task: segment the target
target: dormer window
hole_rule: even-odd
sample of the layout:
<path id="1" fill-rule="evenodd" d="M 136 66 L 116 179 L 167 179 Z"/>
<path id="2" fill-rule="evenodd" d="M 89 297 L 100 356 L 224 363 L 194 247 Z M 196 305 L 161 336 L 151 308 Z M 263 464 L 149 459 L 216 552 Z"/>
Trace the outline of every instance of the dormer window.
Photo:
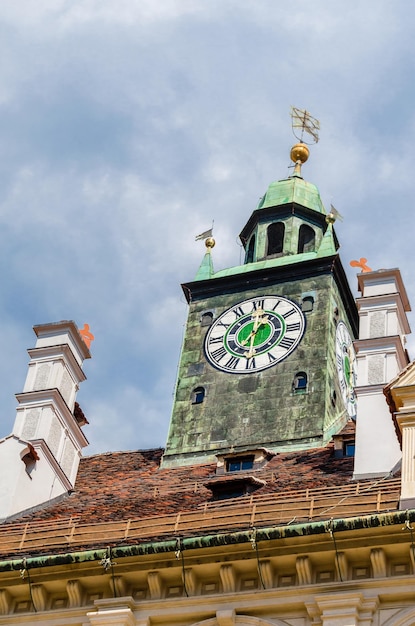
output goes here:
<path id="1" fill-rule="evenodd" d="M 234 472 L 252 469 L 254 464 L 254 455 L 247 455 L 249 456 L 237 457 L 231 458 L 226 460 L 226 472 Z"/>
<path id="2" fill-rule="evenodd" d="M 343 447 L 343 455 L 349 457 L 354 457 L 355 455 L 355 442 L 354 440 L 352 441 L 344 442 Z"/>
<path id="3" fill-rule="evenodd" d="M 337 434 L 333 436 L 334 448 L 334 454 L 335 458 L 354 457 L 355 453 L 355 423 L 353 420 L 349 420 L 344 428 Z"/>
<path id="4" fill-rule="evenodd" d="M 247 472 L 262 469 L 275 455 L 275 453 L 265 448 L 259 448 L 255 450 L 246 450 L 234 451 L 232 450 L 225 454 L 216 456 L 218 460 L 216 470 L 216 476 L 218 477 L 240 472 Z"/>
<path id="5" fill-rule="evenodd" d="M 245 475 L 229 475 L 217 478 L 213 478 L 204 483 L 204 486 L 212 492 L 212 500 L 221 500 L 235 498 L 248 495 L 265 486 L 266 482 L 253 476 Z"/>

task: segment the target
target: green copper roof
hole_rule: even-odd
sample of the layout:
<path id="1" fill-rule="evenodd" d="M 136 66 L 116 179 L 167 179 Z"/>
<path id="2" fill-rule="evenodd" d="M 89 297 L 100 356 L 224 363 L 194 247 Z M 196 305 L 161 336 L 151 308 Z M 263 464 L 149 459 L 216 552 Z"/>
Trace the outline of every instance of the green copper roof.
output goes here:
<path id="1" fill-rule="evenodd" d="M 210 250 L 210 248 L 208 248 L 204 256 L 201 264 L 196 275 L 195 280 L 204 280 L 212 278 L 214 274 L 214 270 L 213 266 L 212 257 Z"/>
<path id="2" fill-rule="evenodd" d="M 329 224 L 318 251 L 316 256 L 320 258 L 322 257 L 335 255 L 337 251 L 332 224 Z"/>
<path id="3" fill-rule="evenodd" d="M 270 184 L 266 193 L 260 201 L 256 210 L 269 207 L 278 206 L 294 202 L 323 214 L 326 214 L 317 187 L 297 176 L 294 176 L 288 179 L 274 182 Z"/>
<path id="4" fill-rule="evenodd" d="M 263 260 L 221 270 L 211 275 L 210 278 L 216 278 L 241 274 L 268 268 L 275 268 L 290 265 L 299 264 L 319 258 L 334 256 L 336 253 L 336 249 L 332 227 L 330 226 L 327 230 L 318 250 L 294 255 L 288 255 L 271 259 L 269 258 Z M 202 280 L 198 276 L 195 280 Z"/>
<path id="5" fill-rule="evenodd" d="M 199 281 L 247 273 L 267 268 L 280 267 L 303 263 L 314 259 L 333 256 L 337 253 L 338 244 L 331 224 L 329 224 L 317 250 L 298 254 L 288 253 L 283 256 L 272 258 L 265 258 L 259 261 L 247 263 L 237 266 L 214 272 L 210 250 L 206 252 L 195 278 L 195 280 Z M 270 184 L 267 191 L 260 201 L 250 219 L 252 220 L 254 215 L 260 215 L 263 209 L 282 206 L 286 204 L 297 204 L 325 216 L 326 212 L 322 203 L 319 192 L 316 186 L 304 180 L 301 176 L 296 174 L 285 180 L 275 181 Z"/>

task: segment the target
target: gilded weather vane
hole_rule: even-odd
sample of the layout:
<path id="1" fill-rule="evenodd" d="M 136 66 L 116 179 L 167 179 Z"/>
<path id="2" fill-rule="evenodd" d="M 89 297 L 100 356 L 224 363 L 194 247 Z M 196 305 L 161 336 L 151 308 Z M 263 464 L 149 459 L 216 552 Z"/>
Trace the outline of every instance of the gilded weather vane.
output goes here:
<path id="1" fill-rule="evenodd" d="M 312 117 L 308 111 L 291 106 L 292 129 L 294 136 L 300 141 L 291 149 L 291 159 L 295 164 L 294 171 L 294 175 L 301 176 L 301 165 L 307 161 L 309 154 L 309 150 L 307 146 L 319 142 L 319 137 L 320 123 L 316 118 Z M 331 203 L 330 211 L 325 218 L 327 223 L 332 225 L 337 220 L 344 220 L 341 214 Z M 303 139 L 305 133 L 311 136 L 312 140 L 307 142 Z"/>
<path id="2" fill-rule="evenodd" d="M 291 106 L 292 129 L 294 135 L 301 143 L 305 143 L 309 145 L 318 142 L 319 138 L 320 123 L 317 119 L 312 117 L 310 113 L 304 109 L 304 110 Z M 304 141 L 304 132 L 308 133 L 314 139 L 310 142 Z M 300 129 L 300 134 L 298 129 Z"/>
<path id="3" fill-rule="evenodd" d="M 205 241 L 205 245 L 208 252 L 212 251 L 211 250 L 215 245 L 215 240 L 212 235 L 213 233 L 213 228 L 214 222 L 212 219 L 212 224 L 211 228 L 201 233 L 195 237 L 195 241 L 203 240 Z"/>
<path id="4" fill-rule="evenodd" d="M 343 221 L 343 217 L 341 213 L 331 204 L 330 207 L 330 212 L 327 214 L 325 219 L 328 224 L 333 224 L 337 220 Z"/>
<path id="5" fill-rule="evenodd" d="M 300 141 L 292 149 L 290 154 L 291 160 L 295 163 L 294 170 L 294 176 L 298 176 L 301 177 L 301 165 L 307 161 L 309 155 L 309 151 L 307 144 L 317 143 L 319 138 L 318 133 L 320 126 L 319 121 L 315 118 L 312 117 L 308 111 L 291 106 L 292 129 L 294 136 Z M 308 133 L 313 139 L 313 141 L 305 142 L 303 138 L 305 133 Z"/>

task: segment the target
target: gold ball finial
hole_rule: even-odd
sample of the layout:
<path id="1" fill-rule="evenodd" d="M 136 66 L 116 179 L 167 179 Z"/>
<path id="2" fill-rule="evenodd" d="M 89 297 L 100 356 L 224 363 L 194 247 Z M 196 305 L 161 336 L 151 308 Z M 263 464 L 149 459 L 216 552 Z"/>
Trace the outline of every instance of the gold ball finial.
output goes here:
<path id="1" fill-rule="evenodd" d="M 309 150 L 306 144 L 299 142 L 292 147 L 290 155 L 291 160 L 295 163 L 301 162 L 301 164 L 305 163 L 308 159 L 309 155 Z"/>
<path id="2" fill-rule="evenodd" d="M 212 237 L 208 237 L 205 241 L 205 245 L 207 249 L 212 249 L 215 245 L 215 239 Z"/>

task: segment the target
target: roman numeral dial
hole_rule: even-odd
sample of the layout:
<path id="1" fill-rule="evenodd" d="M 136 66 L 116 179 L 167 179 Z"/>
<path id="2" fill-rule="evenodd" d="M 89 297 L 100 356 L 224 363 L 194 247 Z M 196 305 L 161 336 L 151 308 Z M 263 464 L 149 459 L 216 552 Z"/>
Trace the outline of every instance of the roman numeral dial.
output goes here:
<path id="1" fill-rule="evenodd" d="M 252 298 L 239 303 L 222 313 L 211 326 L 206 336 L 205 343 L 205 353 L 208 360 L 213 366 L 225 372 L 240 374 L 248 374 L 263 370 L 273 366 L 284 359 L 296 349 L 304 333 L 305 327 L 305 319 L 300 307 L 294 302 L 283 297 L 275 296 L 264 296 L 256 298 Z"/>
<path id="2" fill-rule="evenodd" d="M 356 376 L 355 353 L 352 340 L 348 330 L 344 322 L 340 320 L 336 328 L 336 364 L 340 388 L 345 407 L 350 417 L 356 417 L 356 398 L 354 388 L 356 385 Z"/>

